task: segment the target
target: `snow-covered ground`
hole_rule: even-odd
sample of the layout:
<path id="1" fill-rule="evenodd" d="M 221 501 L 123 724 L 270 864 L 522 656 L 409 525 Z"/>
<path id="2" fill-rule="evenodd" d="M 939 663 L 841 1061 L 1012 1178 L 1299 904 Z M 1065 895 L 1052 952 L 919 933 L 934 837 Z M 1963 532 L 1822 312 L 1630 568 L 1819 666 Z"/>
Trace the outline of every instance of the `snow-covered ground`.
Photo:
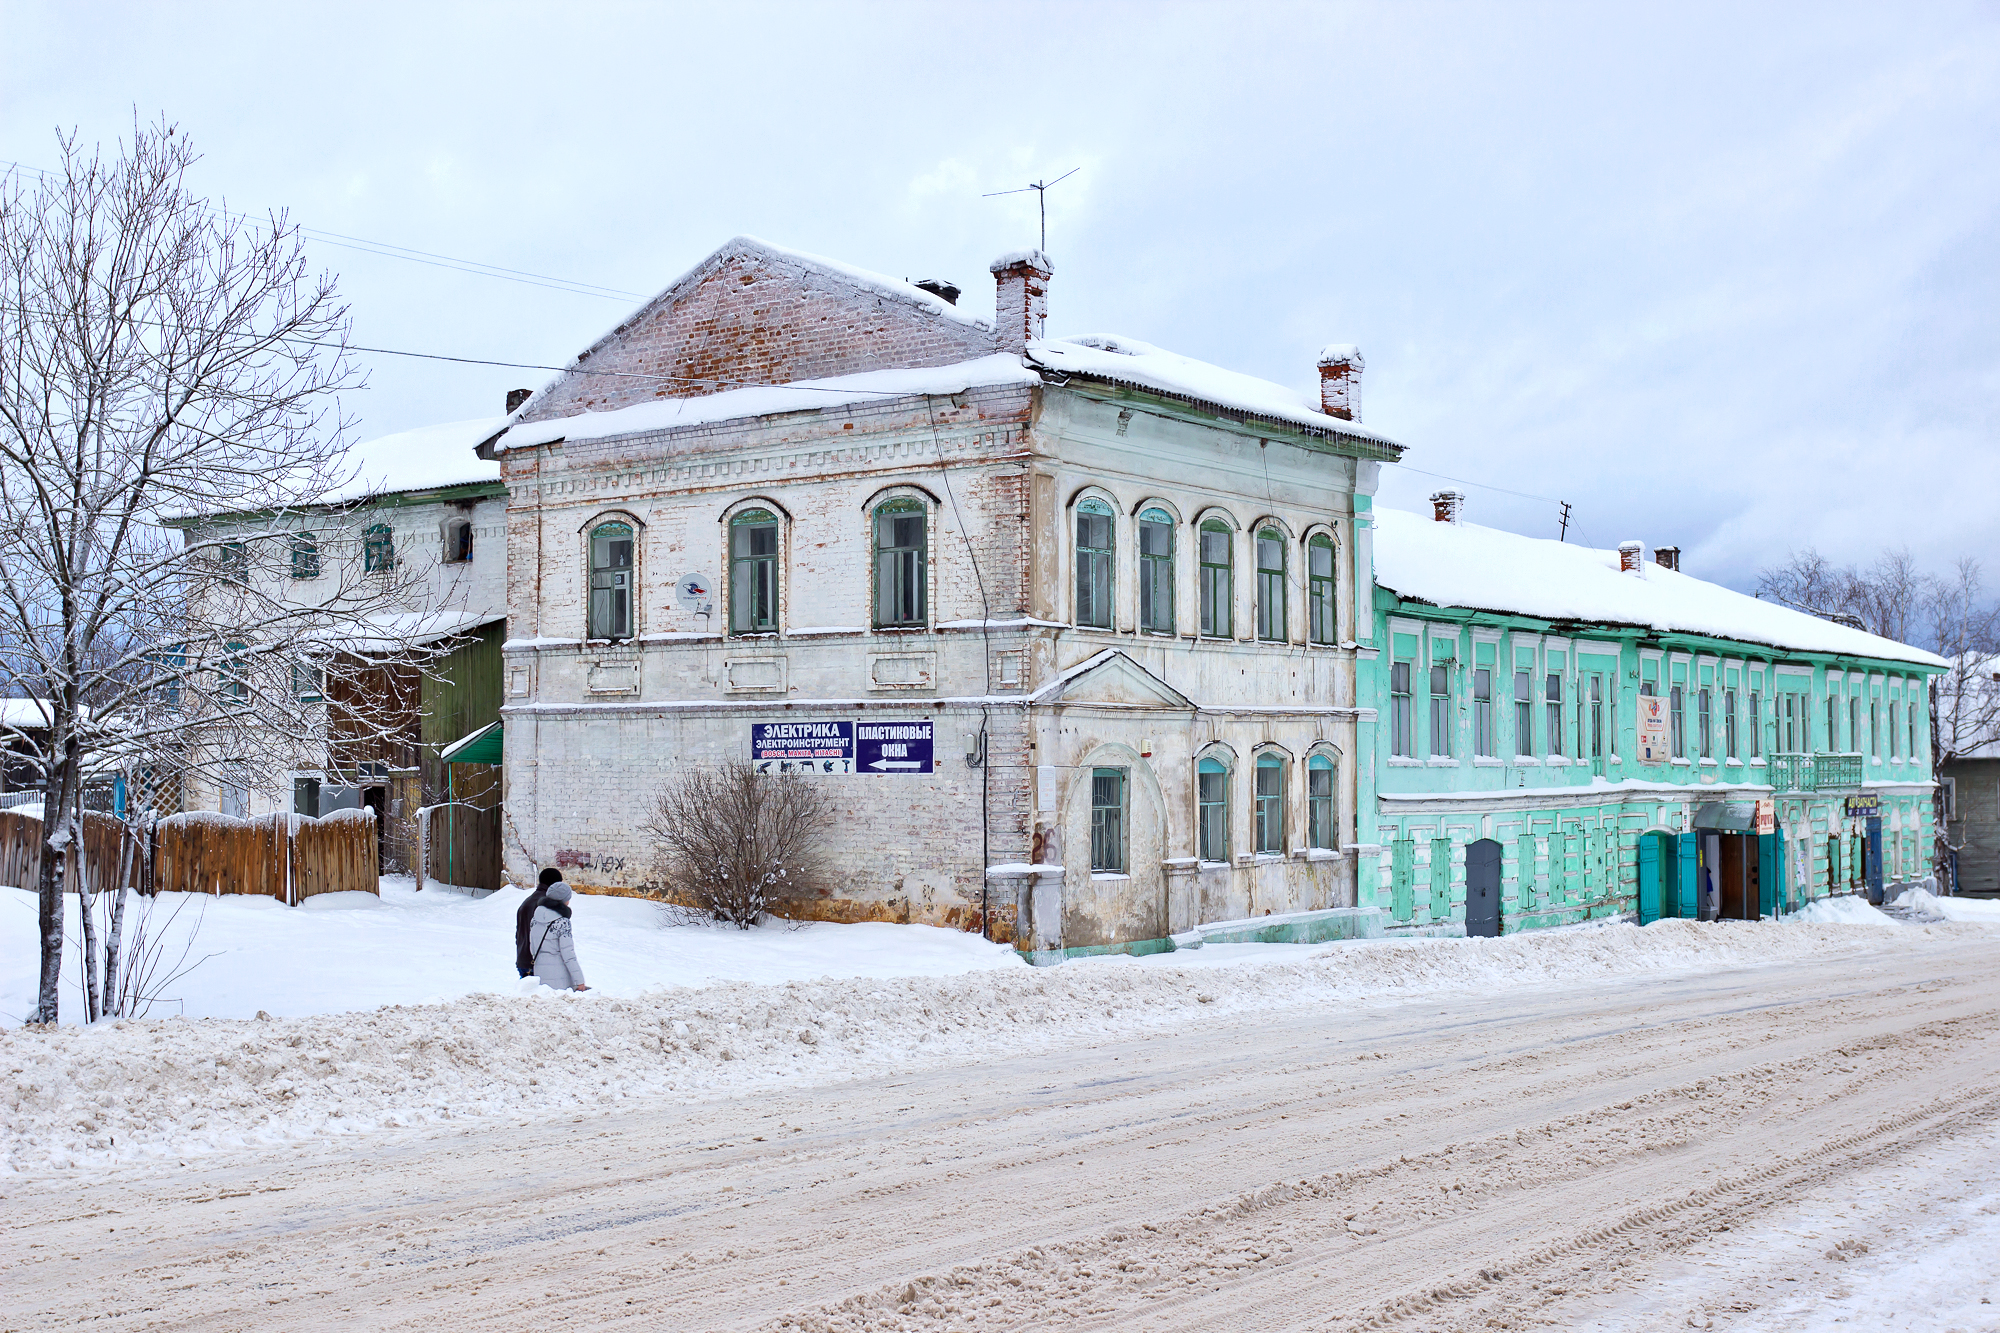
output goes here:
<path id="1" fill-rule="evenodd" d="M 972 936 L 918 927 L 850 926 L 747 932 L 664 926 L 643 901 L 584 897 L 575 906 L 580 955 L 597 991 L 558 993 L 515 980 L 510 964 L 513 891 L 483 900 L 389 883 L 381 902 L 359 897 L 296 910 L 238 899 L 209 902 L 198 947 L 217 952 L 181 989 L 214 1017 L 129 1020 L 85 1028 L 0 1032 L 9 1075 L 0 1107 L 0 1170 L 77 1167 L 472 1118 L 601 1110 L 638 1096 L 689 1099 L 984 1057 L 995 1048 L 1035 1051 L 1110 1034 L 1176 1030 L 1220 1016 L 1315 1005 L 1334 1013 L 1366 1003 L 1539 987 L 1617 986 L 1657 976 L 1924 946 L 1937 937 L 1986 932 L 1966 926 L 1660 922 L 1643 929 L 1616 922 L 1508 937 L 1220 947 L 1147 959 L 1101 958 L 1036 970 Z M 33 957 L 28 899 L 9 899 L 7 994 L 24 997 Z"/>
<path id="2" fill-rule="evenodd" d="M 281 1018 L 455 1000 L 475 994 L 515 994 L 521 989 L 513 966 L 514 914 L 523 892 L 509 889 L 483 899 L 434 885 L 418 893 L 407 877 L 385 877 L 378 897 L 357 892 L 321 895 L 294 909 L 262 896 L 163 895 L 151 908 L 156 921 L 173 923 L 161 936 L 170 958 L 202 960 L 155 1005 L 150 1016 L 250 1019 L 262 1011 Z M 721 981 L 776 983 L 825 977 L 944 976 L 982 968 L 1025 966 L 1011 949 L 956 930 L 890 924 L 814 925 L 746 931 L 706 926 L 671 926 L 655 902 L 585 894 L 573 900 L 578 955 L 593 990 L 609 996 L 636 996 L 660 986 L 697 987 Z M 0 887 L 0 1021 L 15 1025 L 32 1010 L 38 951 L 35 896 L 27 890 Z M 71 1017 L 78 1011 L 74 950 L 65 973 L 63 1007 Z"/>

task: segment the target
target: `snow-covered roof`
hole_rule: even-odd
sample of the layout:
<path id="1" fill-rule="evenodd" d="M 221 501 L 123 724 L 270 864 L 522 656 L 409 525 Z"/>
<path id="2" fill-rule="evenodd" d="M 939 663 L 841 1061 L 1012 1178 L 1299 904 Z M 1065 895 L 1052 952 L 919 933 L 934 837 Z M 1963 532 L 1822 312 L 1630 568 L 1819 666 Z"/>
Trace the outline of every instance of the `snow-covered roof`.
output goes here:
<path id="1" fill-rule="evenodd" d="M 1317 402 L 1286 386 L 1177 354 L 1135 339 L 1109 335 L 1089 335 L 1059 340 L 1029 342 L 1026 355 L 1031 362 L 1053 372 L 1091 377 L 1196 400 L 1209 405 L 1378 444 L 1399 453 L 1403 446 L 1380 432 L 1320 411 Z"/>
<path id="2" fill-rule="evenodd" d="M 1374 554 L 1376 583 L 1404 598 L 1445 606 L 1522 614 L 1543 619 L 1647 626 L 1658 632 L 1682 632 L 1794 650 L 1872 658 L 1943 667 L 1944 660 L 1928 652 L 1762 600 L 1647 562 L 1638 574 L 1620 571 L 1619 553 L 1468 524 L 1443 522 L 1394 509 L 1377 509 Z"/>
<path id="3" fill-rule="evenodd" d="M 477 457 L 475 447 L 503 426 L 505 417 L 488 417 L 412 429 L 356 444 L 349 451 L 345 462 L 352 471 L 350 480 L 326 498 L 331 504 L 372 496 L 500 481 L 500 462 Z"/>
<path id="4" fill-rule="evenodd" d="M 775 386 L 746 387 L 697 397 L 662 399 L 601 413 L 589 412 L 510 426 L 498 440 L 495 451 L 565 440 L 595 439 L 782 413 L 834 408 L 883 399 L 920 394 L 945 395 L 981 387 L 1038 385 L 1041 379 L 1014 355 L 998 354 L 943 366 L 882 370 Z"/>
<path id="5" fill-rule="evenodd" d="M 52 723 L 53 707 L 51 701 L 35 698 L 0 698 L 0 728 L 27 730 L 46 729 Z"/>

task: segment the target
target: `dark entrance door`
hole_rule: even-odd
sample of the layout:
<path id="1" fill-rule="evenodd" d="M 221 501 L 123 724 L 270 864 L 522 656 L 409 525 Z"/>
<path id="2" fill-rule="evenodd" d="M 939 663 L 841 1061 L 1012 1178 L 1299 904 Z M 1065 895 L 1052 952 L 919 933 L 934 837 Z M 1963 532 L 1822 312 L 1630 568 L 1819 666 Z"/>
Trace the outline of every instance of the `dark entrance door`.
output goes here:
<path id="1" fill-rule="evenodd" d="M 1466 845 L 1466 898 L 1465 917 L 1466 935 L 1476 937 L 1497 937 L 1500 933 L 1501 844 L 1493 839 L 1482 839 Z"/>
<path id="2" fill-rule="evenodd" d="M 1868 816 L 1866 822 L 1865 875 L 1868 901 L 1879 906 L 1884 898 L 1881 821 L 1879 816 Z"/>

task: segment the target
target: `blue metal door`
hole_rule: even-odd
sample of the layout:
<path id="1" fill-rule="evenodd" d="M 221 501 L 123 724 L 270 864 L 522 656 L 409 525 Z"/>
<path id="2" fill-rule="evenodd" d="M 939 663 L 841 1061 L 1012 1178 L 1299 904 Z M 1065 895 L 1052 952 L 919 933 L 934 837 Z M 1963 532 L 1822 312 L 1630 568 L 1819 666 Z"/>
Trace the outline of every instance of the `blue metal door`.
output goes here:
<path id="1" fill-rule="evenodd" d="M 1784 847 L 1781 833 L 1757 835 L 1757 902 L 1759 916 L 1776 916 L 1783 905 L 1784 865 Z"/>
<path id="2" fill-rule="evenodd" d="M 1685 832 L 1676 836 L 1675 861 L 1675 881 L 1678 887 L 1678 917 L 1691 920 L 1700 919 L 1698 896 L 1698 881 L 1699 859 L 1697 849 L 1697 833 Z"/>
<path id="3" fill-rule="evenodd" d="M 1638 848 L 1638 876 L 1639 880 L 1638 901 L 1639 925 L 1647 925 L 1660 918 L 1663 893 L 1662 870 L 1658 835 L 1647 834 L 1640 838 Z"/>
<path id="4" fill-rule="evenodd" d="M 1879 816 L 1871 816 L 1866 819 L 1867 850 L 1866 855 L 1866 878 L 1869 901 L 1878 905 L 1883 901 L 1884 893 L 1883 878 L 1881 821 Z"/>

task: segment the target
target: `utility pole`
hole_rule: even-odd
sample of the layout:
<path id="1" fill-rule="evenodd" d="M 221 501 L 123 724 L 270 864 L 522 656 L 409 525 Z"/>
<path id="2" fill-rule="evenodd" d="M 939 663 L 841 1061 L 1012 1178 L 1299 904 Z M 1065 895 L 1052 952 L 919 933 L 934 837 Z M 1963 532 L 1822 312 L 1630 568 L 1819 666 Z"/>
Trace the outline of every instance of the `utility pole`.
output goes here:
<path id="1" fill-rule="evenodd" d="M 1566 541 L 1566 530 L 1570 519 L 1571 507 L 1570 502 L 1559 502 L 1561 508 L 1560 517 L 1559 541 Z"/>
<path id="2" fill-rule="evenodd" d="M 1074 168 L 1053 180 L 1033 182 L 1019 189 L 987 193 L 980 197 L 996 197 L 1033 190 L 1038 193 L 1038 198 L 1040 217 L 1040 249 L 1046 253 L 1046 190 L 1077 172 L 1081 168 Z"/>

